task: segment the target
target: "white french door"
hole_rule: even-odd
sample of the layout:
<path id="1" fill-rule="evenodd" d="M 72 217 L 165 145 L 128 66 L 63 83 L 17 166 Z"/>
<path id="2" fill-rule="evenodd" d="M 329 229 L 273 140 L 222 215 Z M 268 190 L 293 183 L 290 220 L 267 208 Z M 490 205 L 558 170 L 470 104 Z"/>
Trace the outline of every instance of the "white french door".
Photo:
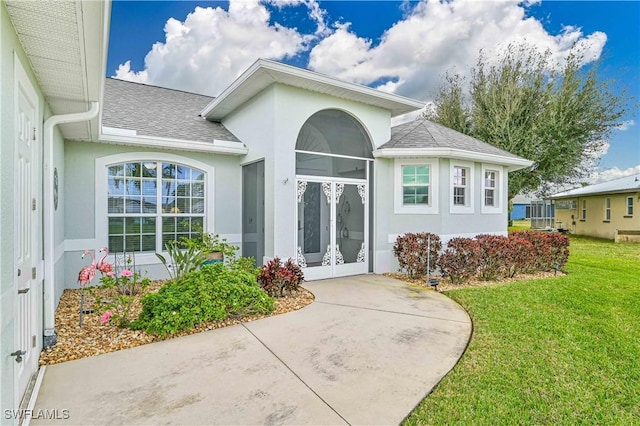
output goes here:
<path id="1" fill-rule="evenodd" d="M 368 273 L 368 225 L 367 180 L 331 178 L 320 178 L 316 176 L 299 176 L 296 183 L 297 211 L 296 259 L 298 264 L 302 267 L 307 280 L 311 280 Z"/>

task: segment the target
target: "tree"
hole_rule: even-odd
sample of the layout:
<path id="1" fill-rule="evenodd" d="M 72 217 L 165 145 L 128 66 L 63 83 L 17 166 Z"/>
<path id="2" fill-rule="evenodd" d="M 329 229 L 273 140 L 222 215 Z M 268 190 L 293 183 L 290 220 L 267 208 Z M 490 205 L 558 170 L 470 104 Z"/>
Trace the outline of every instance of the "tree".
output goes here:
<path id="1" fill-rule="evenodd" d="M 611 90 L 612 82 L 599 79 L 597 62 L 585 70 L 581 69 L 583 58 L 579 52 L 571 53 L 562 64 L 552 64 L 550 51 L 540 52 L 535 47 L 524 45 L 510 45 L 496 61 L 490 61 L 482 50 L 477 63 L 471 71 L 471 80 L 468 86 L 468 96 L 464 96 L 464 79 L 456 72 L 447 72 L 435 100 L 436 111 L 428 117 L 439 123 L 535 162 L 532 168 L 514 172 L 509 175 L 509 199 L 522 191 L 545 192 L 550 186 L 575 183 L 587 176 L 591 170 L 585 166 L 585 158 L 593 158 L 626 110 L 626 94 L 616 95 Z"/>

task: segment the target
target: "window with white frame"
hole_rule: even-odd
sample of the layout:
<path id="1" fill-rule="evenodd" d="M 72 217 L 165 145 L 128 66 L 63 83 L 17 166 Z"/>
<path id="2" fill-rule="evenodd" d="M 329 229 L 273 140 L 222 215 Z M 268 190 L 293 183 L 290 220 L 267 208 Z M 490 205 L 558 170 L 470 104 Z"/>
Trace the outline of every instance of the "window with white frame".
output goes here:
<path id="1" fill-rule="evenodd" d="M 430 171 L 429 165 L 425 164 L 417 165 L 402 165 L 402 206 L 429 205 Z"/>
<path id="2" fill-rule="evenodd" d="M 626 216 L 633 216 L 633 197 L 627 197 L 626 200 Z"/>
<path id="3" fill-rule="evenodd" d="M 583 199 L 582 201 L 581 212 L 581 220 L 586 220 L 587 212 L 587 207 L 586 200 Z"/>
<path id="4" fill-rule="evenodd" d="M 427 158 L 419 158 L 414 159 L 395 159 L 394 168 L 394 179 L 395 183 L 394 194 L 394 213 L 399 214 L 437 214 L 438 210 L 438 160 Z"/>
<path id="5" fill-rule="evenodd" d="M 604 220 L 606 221 L 610 221 L 611 219 L 611 198 L 607 197 L 606 199 L 605 197 L 605 203 Z"/>
<path id="6" fill-rule="evenodd" d="M 484 205 L 488 207 L 498 207 L 497 198 L 497 184 L 498 172 L 494 170 L 485 170 L 484 175 Z"/>
<path id="7" fill-rule="evenodd" d="M 469 168 L 464 167 L 454 166 L 453 173 L 453 206 L 466 206 L 468 203 L 469 192 L 468 189 L 469 175 L 470 173 Z"/>
<path id="8" fill-rule="evenodd" d="M 107 210 L 108 244 L 110 252 L 150 252 L 163 251 L 166 243 L 184 237 L 193 237 L 205 228 L 205 206 L 207 202 L 205 194 L 206 173 L 202 170 L 175 162 L 163 161 L 145 160 L 108 164 L 107 169 Z"/>

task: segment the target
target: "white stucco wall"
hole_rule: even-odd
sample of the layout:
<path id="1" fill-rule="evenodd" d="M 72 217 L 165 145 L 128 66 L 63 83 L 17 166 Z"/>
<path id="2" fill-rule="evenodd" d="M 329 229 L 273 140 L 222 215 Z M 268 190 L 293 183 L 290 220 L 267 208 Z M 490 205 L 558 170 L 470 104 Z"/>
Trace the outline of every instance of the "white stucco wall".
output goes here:
<path id="1" fill-rule="evenodd" d="M 249 154 L 243 161 L 249 162 L 261 158 L 265 158 L 265 257 L 295 257 L 296 215 L 295 186 L 295 147 L 298 135 L 304 123 L 315 113 L 327 109 L 336 109 L 346 111 L 362 124 L 376 147 L 388 141 L 390 137 L 390 112 L 384 109 L 279 84 L 268 88 L 224 120 L 223 124 L 249 147 Z"/>
<path id="2" fill-rule="evenodd" d="M 81 267 L 88 263 L 80 257 L 83 249 L 95 249 L 97 254 L 100 247 L 106 246 L 107 242 L 96 238 L 96 218 L 94 192 L 96 187 L 95 176 L 95 168 L 96 158 L 125 153 L 148 153 L 148 158 L 153 160 L 164 153 L 175 155 L 189 159 L 196 160 L 214 168 L 214 224 L 207 223 L 207 230 L 228 238 L 228 242 L 240 246 L 241 238 L 241 171 L 239 158 L 234 156 L 160 150 L 150 150 L 137 147 L 109 144 L 65 141 L 65 177 L 64 181 L 65 239 L 63 244 L 64 254 L 57 254 L 64 257 L 64 287 L 71 288 L 76 286 L 77 274 Z M 137 265 L 153 279 L 166 277 L 166 272 L 153 253 L 136 255 Z M 97 213 L 106 216 L 106 212 Z"/>

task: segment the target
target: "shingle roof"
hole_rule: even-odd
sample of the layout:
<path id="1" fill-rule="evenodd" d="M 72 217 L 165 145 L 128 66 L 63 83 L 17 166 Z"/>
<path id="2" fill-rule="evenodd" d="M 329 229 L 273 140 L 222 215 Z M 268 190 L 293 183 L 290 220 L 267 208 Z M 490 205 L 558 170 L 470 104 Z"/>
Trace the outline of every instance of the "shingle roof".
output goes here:
<path id="1" fill-rule="evenodd" d="M 484 154 L 488 154 L 517 159 L 523 158 L 515 155 L 474 138 L 446 127 L 425 119 L 417 119 L 417 120 L 394 126 L 391 130 L 391 139 L 377 149 L 391 149 L 450 148 Z"/>
<path id="2" fill-rule="evenodd" d="M 238 142 L 237 138 L 220 123 L 209 121 L 199 116 L 200 111 L 212 101 L 211 97 L 192 93 L 125 81 L 106 77 L 105 84 L 103 110 L 103 126 L 137 131 L 137 135 L 151 136 L 212 143 L 214 139 L 219 140 Z"/>
<path id="3" fill-rule="evenodd" d="M 604 182 L 600 183 L 562 192 L 551 196 L 550 198 L 562 198 L 578 196 L 612 193 L 640 192 L 640 173 Z"/>

